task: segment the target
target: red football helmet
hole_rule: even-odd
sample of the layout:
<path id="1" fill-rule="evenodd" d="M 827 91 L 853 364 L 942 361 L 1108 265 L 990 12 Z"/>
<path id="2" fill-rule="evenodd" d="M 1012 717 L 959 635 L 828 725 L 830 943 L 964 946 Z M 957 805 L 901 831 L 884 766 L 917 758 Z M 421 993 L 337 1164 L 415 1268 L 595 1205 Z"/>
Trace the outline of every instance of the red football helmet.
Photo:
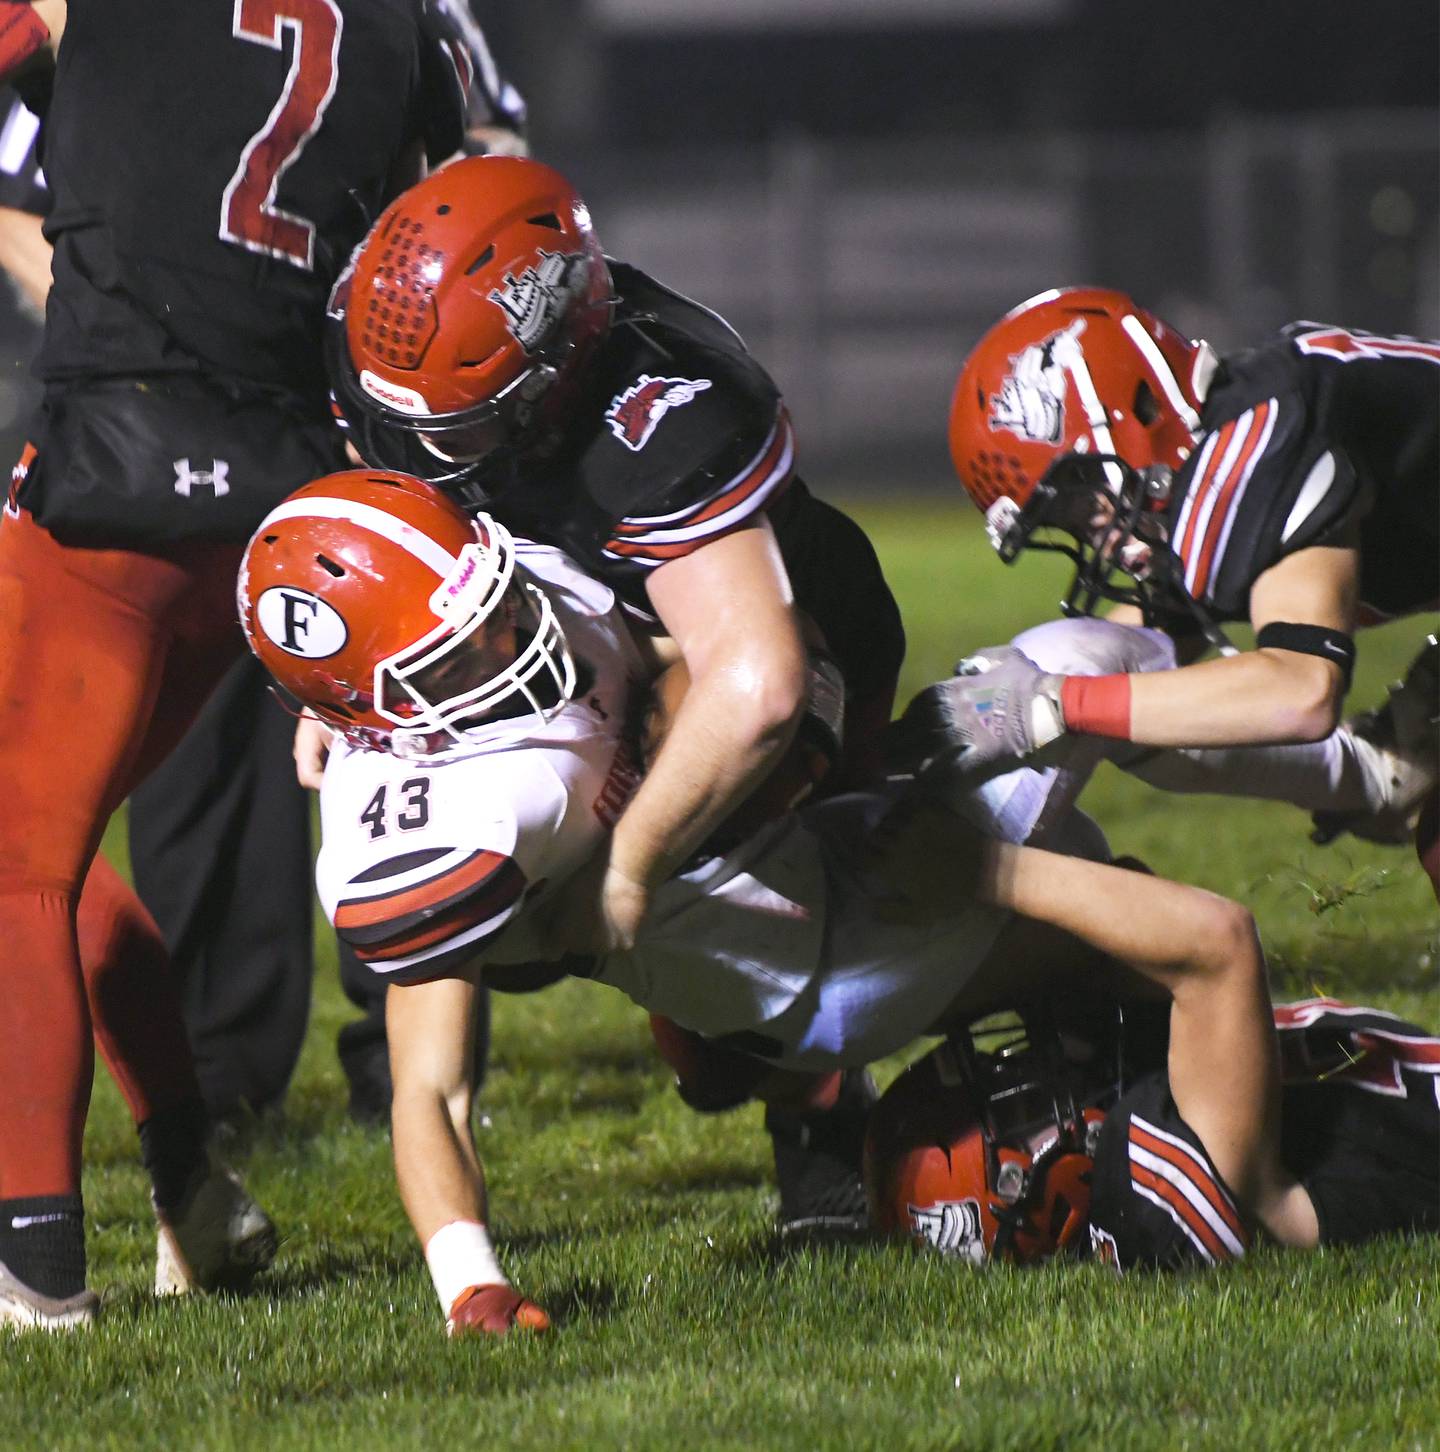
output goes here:
<path id="1" fill-rule="evenodd" d="M 895 1079 L 870 1114 L 864 1157 L 864 1174 L 873 1225 L 886 1234 L 899 1234 L 979 1264 L 994 1258 L 1027 1264 L 1086 1249 L 1093 1153 L 1104 1114 L 1099 1105 L 1107 1092 L 1079 1093 L 1075 1069 L 1063 1063 L 1057 1039 L 1034 1045 L 1023 1028 L 998 1047 L 980 1053 L 967 1033 L 952 1037 Z"/>
<path id="2" fill-rule="evenodd" d="M 482 156 L 453 161 L 401 195 L 381 215 L 337 285 L 330 304 L 327 346 L 334 397 L 362 457 L 380 467 L 404 470 L 440 484 L 481 486 L 486 471 L 540 437 L 575 375 L 609 324 L 613 301 L 611 277 L 587 208 L 568 182 L 550 167 L 524 157 Z"/>
<path id="3" fill-rule="evenodd" d="M 247 546 L 237 581 L 238 610 L 251 648 L 283 688 L 354 742 L 408 756 L 434 755 L 471 745 L 490 729 L 528 711 L 543 722 L 574 694 L 576 672 L 550 598 L 516 566 L 513 543 L 506 529 L 488 516 L 469 517 L 436 487 L 408 477 L 355 470 L 323 478 L 297 490 L 266 517 Z"/>
<path id="4" fill-rule="evenodd" d="M 1067 604 L 1089 611 L 1101 597 L 1135 600 L 1133 591 L 1112 586 L 1108 578 L 1114 568 L 1143 579 L 1163 539 L 1143 518 L 1168 500 L 1171 476 L 1188 457 L 1199 435 L 1201 406 L 1217 361 L 1208 344 L 1192 342 L 1121 292 L 1097 288 L 1070 288 L 1043 293 L 1010 312 L 979 341 L 961 371 L 950 408 L 949 431 L 951 455 L 963 486 L 986 516 L 990 540 L 1008 563 L 1028 544 L 1059 549 L 1076 560 L 1078 570 Z M 1031 539 L 1035 529 L 1050 526 L 1075 539 L 1075 546 Z"/>

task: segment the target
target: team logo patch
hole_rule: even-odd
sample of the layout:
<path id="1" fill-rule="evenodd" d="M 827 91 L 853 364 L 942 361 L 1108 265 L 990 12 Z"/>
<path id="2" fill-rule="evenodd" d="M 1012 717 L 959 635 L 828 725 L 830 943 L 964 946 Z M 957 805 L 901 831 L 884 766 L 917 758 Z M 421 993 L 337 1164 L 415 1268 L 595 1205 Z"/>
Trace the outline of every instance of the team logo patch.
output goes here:
<path id="1" fill-rule="evenodd" d="M 528 355 L 538 350 L 566 310 L 571 300 L 583 291 L 588 278 L 588 269 L 582 254 L 550 253 L 540 249 L 538 264 L 527 267 L 519 278 L 506 272 L 502 286 L 490 291 L 487 298 L 505 313 L 507 328 Z"/>
<path id="2" fill-rule="evenodd" d="M 212 459 L 210 469 L 192 469 L 191 460 L 187 457 L 171 461 L 176 475 L 173 491 L 184 497 L 190 498 L 197 487 L 211 489 L 214 498 L 220 498 L 229 493 L 228 473 L 229 467 L 227 460 Z"/>
<path id="3" fill-rule="evenodd" d="M 418 391 L 388 382 L 368 369 L 362 369 L 359 375 L 359 383 L 364 392 L 382 404 L 410 416 L 424 416 L 432 412 L 427 401 Z"/>
<path id="4" fill-rule="evenodd" d="M 907 1205 L 913 1233 L 944 1254 L 956 1254 L 976 1264 L 981 1264 L 986 1260 L 979 1203 L 972 1198 L 959 1201 L 938 1202 L 928 1207 Z"/>
<path id="5" fill-rule="evenodd" d="M 1076 319 L 1069 327 L 1011 356 L 1011 370 L 1003 381 L 999 392 L 991 395 L 988 422 L 992 431 L 1006 430 L 1029 442 L 1056 444 L 1063 438 L 1066 389 L 1066 368 L 1073 362 L 1082 362 L 1078 340 L 1085 327 L 1084 319 Z"/>
<path id="6" fill-rule="evenodd" d="M 289 654 L 309 659 L 322 659 L 334 655 L 344 647 L 348 638 L 348 629 L 342 616 L 324 600 L 307 591 L 281 586 L 267 589 L 256 603 L 256 623 L 263 635 L 279 648 Z"/>
<path id="7" fill-rule="evenodd" d="M 713 386 L 709 379 L 658 378 L 642 373 L 636 382 L 612 400 L 604 415 L 617 438 L 633 451 L 639 452 L 649 440 L 660 420 L 669 410 L 693 402 L 697 395 Z"/>

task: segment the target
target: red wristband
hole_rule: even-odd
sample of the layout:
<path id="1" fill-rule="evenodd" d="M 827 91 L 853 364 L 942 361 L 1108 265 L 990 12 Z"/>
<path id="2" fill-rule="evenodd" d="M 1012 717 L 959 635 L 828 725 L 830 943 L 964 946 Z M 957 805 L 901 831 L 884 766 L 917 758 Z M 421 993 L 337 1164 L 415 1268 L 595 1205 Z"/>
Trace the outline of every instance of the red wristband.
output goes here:
<path id="1" fill-rule="evenodd" d="M 1127 674 L 1113 674 L 1098 677 L 1068 676 L 1063 678 L 1061 688 L 1061 708 L 1067 730 L 1087 734 L 1128 741 L 1131 737 L 1131 677 Z"/>

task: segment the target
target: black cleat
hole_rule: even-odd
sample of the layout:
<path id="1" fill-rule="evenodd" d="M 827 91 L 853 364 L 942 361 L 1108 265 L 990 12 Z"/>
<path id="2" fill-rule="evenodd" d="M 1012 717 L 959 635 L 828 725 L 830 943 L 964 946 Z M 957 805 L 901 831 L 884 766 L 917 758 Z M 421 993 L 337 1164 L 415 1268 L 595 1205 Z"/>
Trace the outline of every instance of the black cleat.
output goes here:
<path id="1" fill-rule="evenodd" d="M 861 1165 L 869 1112 L 878 1097 L 874 1083 L 865 1069 L 844 1070 L 837 1102 L 828 1110 L 794 1110 L 769 1105 L 764 1122 L 772 1140 L 780 1201 L 778 1228 L 782 1236 L 825 1235 L 845 1236 L 865 1231 L 869 1221 Z"/>

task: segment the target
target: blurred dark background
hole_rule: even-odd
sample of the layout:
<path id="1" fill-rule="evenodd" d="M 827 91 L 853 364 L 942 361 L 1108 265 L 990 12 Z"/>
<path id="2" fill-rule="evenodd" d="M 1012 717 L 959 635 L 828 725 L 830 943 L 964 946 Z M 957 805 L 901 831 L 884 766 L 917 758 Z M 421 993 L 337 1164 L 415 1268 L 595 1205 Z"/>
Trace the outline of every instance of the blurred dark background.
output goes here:
<path id="1" fill-rule="evenodd" d="M 1122 287 L 1187 331 L 1231 348 L 1300 316 L 1384 331 L 1440 335 L 1440 7 L 1417 0 L 1314 0 L 1306 6 L 1223 0 L 1185 7 L 1128 0 L 502 0 L 473 0 L 499 62 L 530 100 L 533 152 L 570 173 L 588 199 L 606 247 L 718 309 L 739 328 L 791 399 L 806 471 L 842 487 L 910 488 L 946 482 L 945 416 L 954 375 L 973 339 L 1008 308 L 1045 287 L 1080 281 Z M 19 369 L 0 391 L 0 433 L 14 439 L 24 408 Z M 0 322 L 0 347 L 24 353 L 27 332 L 8 307 Z"/>

